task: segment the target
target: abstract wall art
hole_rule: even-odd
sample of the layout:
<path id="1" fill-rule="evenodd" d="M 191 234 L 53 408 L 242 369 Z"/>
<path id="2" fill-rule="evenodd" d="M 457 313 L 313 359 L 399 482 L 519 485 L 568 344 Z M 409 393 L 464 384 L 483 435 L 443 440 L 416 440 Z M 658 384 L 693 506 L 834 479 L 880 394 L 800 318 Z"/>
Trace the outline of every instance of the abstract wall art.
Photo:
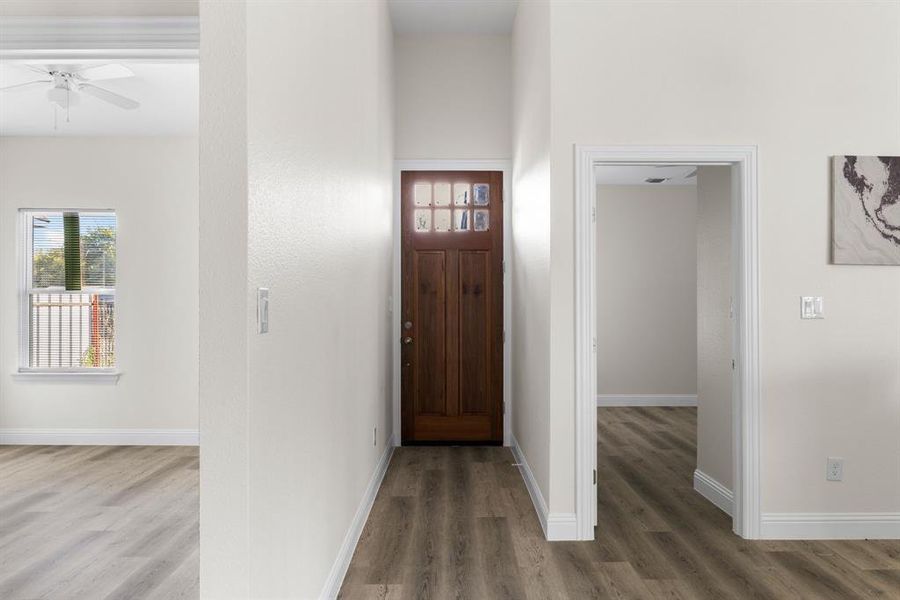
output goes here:
<path id="1" fill-rule="evenodd" d="M 833 225 L 832 256 L 834 264 L 874 265 L 900 265 L 900 157 L 846 155 L 833 157 Z"/>

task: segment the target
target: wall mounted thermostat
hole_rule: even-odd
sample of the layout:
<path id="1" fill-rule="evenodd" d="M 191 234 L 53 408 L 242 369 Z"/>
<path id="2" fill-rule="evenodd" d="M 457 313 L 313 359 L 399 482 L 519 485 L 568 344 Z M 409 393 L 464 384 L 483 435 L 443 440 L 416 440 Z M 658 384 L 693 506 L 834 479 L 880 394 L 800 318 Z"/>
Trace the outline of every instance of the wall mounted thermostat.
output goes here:
<path id="1" fill-rule="evenodd" d="M 268 333 L 269 325 L 269 288 L 258 288 L 257 301 L 257 313 L 258 333 L 263 334 Z"/>
<path id="2" fill-rule="evenodd" d="M 801 319 L 824 319 L 824 302 L 823 297 L 801 297 Z"/>

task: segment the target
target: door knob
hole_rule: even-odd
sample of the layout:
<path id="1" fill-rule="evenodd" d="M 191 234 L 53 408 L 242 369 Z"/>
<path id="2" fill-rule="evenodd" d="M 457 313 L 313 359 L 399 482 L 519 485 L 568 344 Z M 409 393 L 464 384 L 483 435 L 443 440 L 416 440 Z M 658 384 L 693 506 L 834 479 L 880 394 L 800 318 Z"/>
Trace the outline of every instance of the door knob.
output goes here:
<path id="1" fill-rule="evenodd" d="M 403 339 L 403 343 L 408 345 L 412 343 L 413 339 L 412 337 L 406 337 Z"/>

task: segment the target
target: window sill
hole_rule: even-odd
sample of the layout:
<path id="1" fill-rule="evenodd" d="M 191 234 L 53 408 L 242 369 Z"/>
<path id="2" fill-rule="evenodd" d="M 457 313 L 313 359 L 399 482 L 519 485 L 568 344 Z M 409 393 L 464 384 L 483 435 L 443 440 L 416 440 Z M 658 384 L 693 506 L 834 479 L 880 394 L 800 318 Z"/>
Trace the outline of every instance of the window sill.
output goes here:
<path id="1" fill-rule="evenodd" d="M 115 385 L 120 377 L 121 373 L 117 371 L 89 372 L 62 372 L 21 370 L 12 375 L 13 379 L 20 382 L 66 384 L 77 383 L 96 384 Z"/>

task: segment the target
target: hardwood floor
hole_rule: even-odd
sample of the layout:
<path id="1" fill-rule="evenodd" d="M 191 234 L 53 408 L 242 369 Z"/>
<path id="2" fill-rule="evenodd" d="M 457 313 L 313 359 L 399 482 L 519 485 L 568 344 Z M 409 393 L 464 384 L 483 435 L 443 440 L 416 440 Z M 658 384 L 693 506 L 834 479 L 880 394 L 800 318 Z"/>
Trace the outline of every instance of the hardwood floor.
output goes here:
<path id="1" fill-rule="evenodd" d="M 61 600 L 190 599 L 198 598 L 198 448 L 194 447 L 84 446 L 0 446 L 0 598 L 7 600 L 57 599 Z"/>
<path id="2" fill-rule="evenodd" d="M 530 499 L 508 449 L 493 447 L 405 447 L 396 451 L 340 592 L 345 599 L 372 598 L 641 598 L 694 599 L 707 598 L 900 599 L 900 541 L 790 542 L 747 542 L 731 534 L 729 518 L 693 491 L 695 409 L 687 408 L 600 408 L 599 530 L 596 542 L 545 542 Z M 198 595 L 198 451 L 189 447 L 0 446 L 0 598 L 7 600 L 195 599 Z"/>
<path id="3" fill-rule="evenodd" d="M 545 542 L 532 505 L 509 449 L 480 447 L 398 447 L 346 576 L 340 597 L 348 599 L 371 598 L 648 598 L 652 599 L 759 598 L 811 599 L 900 598 L 900 541 L 794 542 L 746 542 L 731 533 L 730 518 L 694 492 L 696 408 L 604 408 L 599 410 L 599 528 L 596 542 Z"/>

